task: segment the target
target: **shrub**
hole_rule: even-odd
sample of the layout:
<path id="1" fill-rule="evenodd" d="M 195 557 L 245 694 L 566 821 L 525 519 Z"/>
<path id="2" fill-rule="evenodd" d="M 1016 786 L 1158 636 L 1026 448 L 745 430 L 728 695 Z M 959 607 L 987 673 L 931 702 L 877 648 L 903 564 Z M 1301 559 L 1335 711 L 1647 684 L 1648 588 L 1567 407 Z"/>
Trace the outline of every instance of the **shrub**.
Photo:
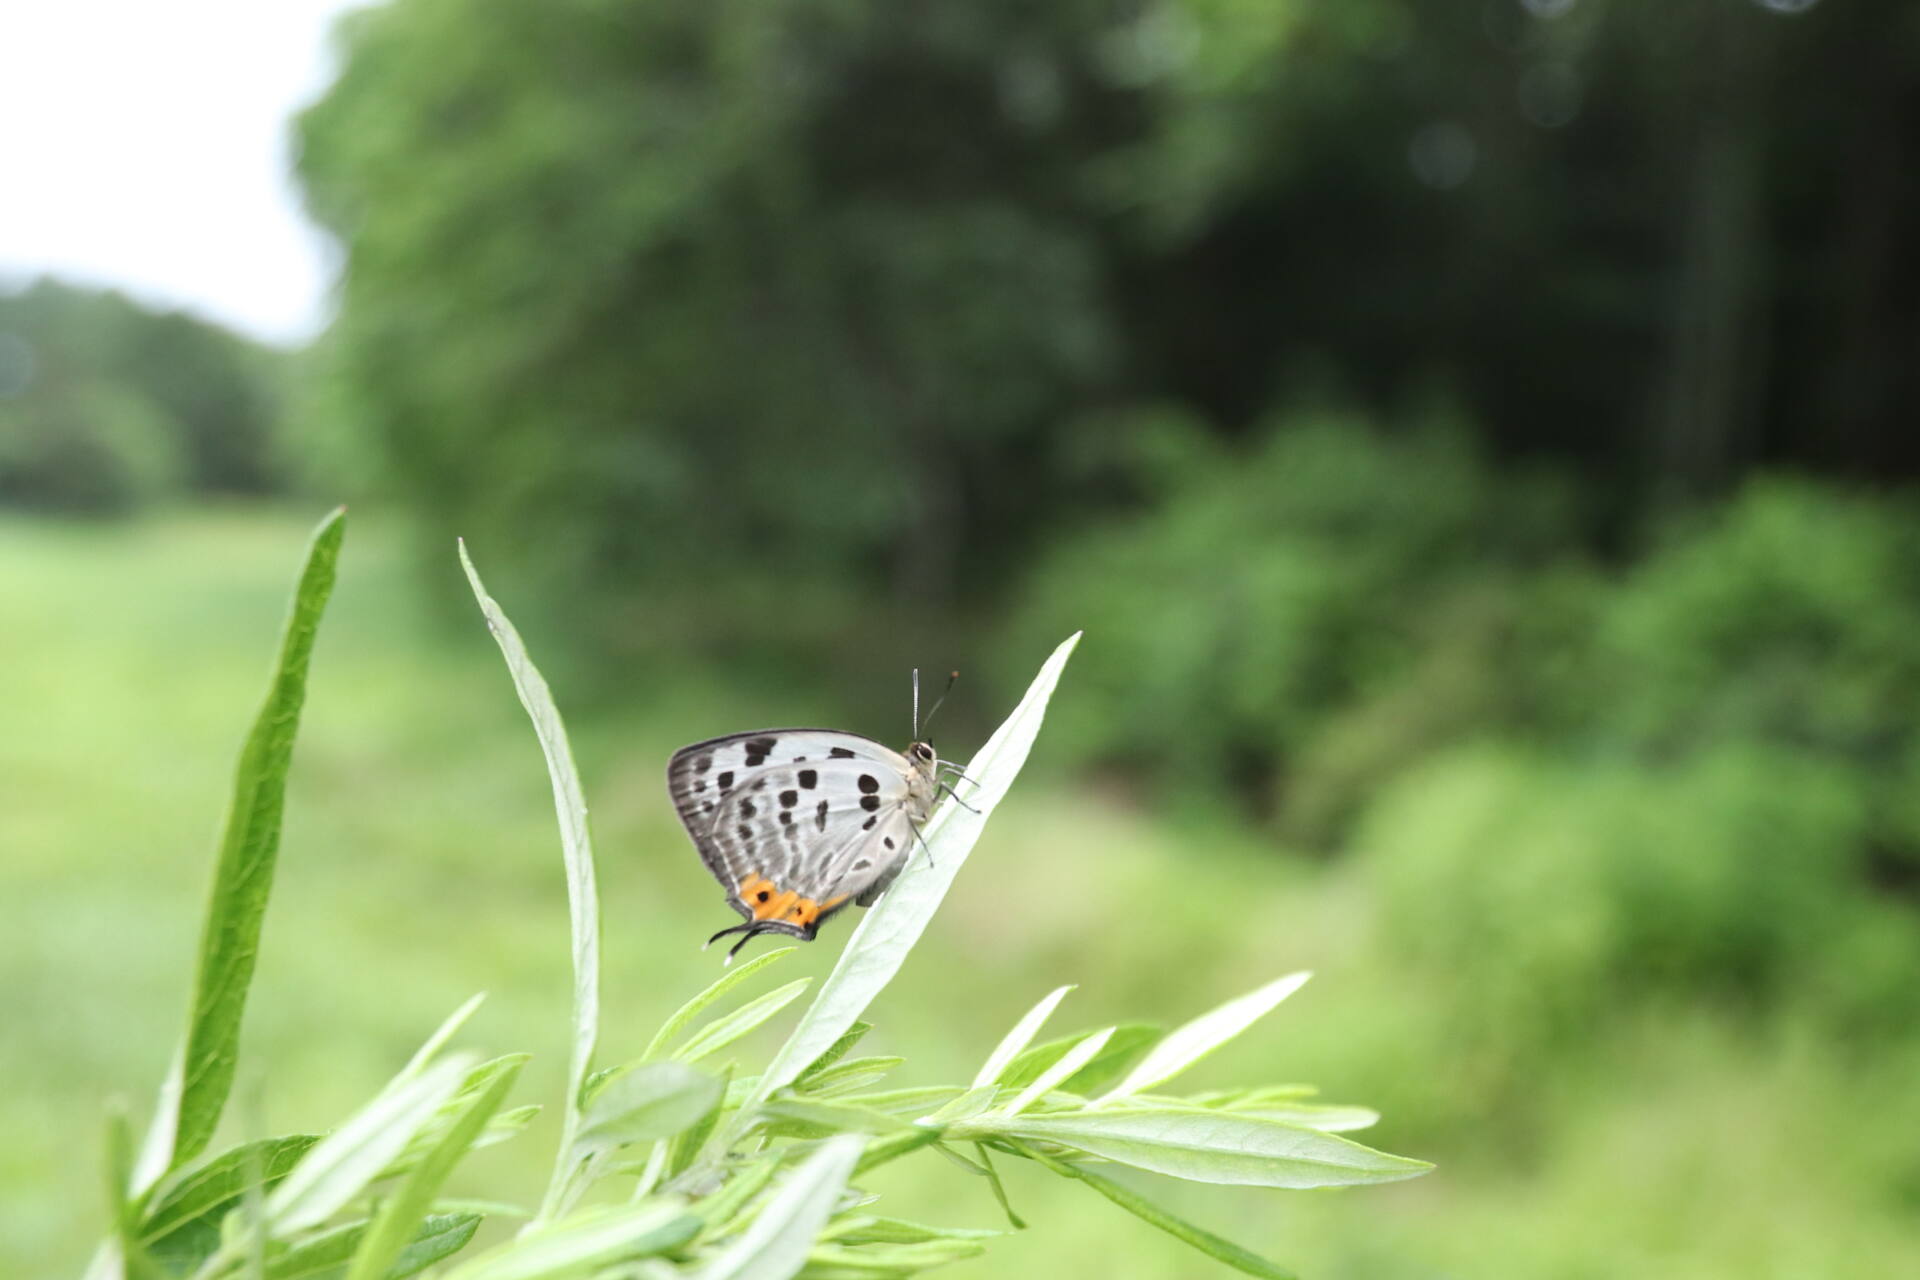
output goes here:
<path id="1" fill-rule="evenodd" d="M 1034 569 L 1008 633 L 1022 646 L 1072 620 L 1100 637 L 1080 662 L 1081 695 L 1056 729 L 1071 756 L 1123 767 L 1149 779 L 1215 794 L 1234 792 L 1268 810 L 1284 805 L 1292 771 L 1341 716 L 1398 686 L 1431 654 L 1436 618 L 1467 638 L 1499 593 L 1502 570 L 1536 562 L 1562 543 L 1555 490 L 1534 480 L 1496 477 L 1456 434 L 1439 431 L 1393 435 L 1336 415 L 1279 420 L 1247 450 L 1183 455 L 1179 475 L 1149 510 L 1068 536 Z M 1453 683 L 1461 708 L 1439 708 L 1432 726 L 1411 717 L 1379 728 L 1420 741 L 1483 715 L 1488 694 Z M 1324 805 L 1344 809 L 1346 795 Z"/>

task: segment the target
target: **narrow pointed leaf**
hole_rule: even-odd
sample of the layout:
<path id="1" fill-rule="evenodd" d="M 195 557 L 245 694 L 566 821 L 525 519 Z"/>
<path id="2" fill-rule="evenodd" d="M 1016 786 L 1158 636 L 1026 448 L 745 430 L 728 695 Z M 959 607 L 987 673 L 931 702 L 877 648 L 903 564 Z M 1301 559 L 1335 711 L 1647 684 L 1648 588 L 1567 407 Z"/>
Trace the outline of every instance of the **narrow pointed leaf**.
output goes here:
<path id="1" fill-rule="evenodd" d="M 563 722 L 546 681 L 531 660 L 516 629 L 497 602 L 486 591 L 462 540 L 458 547 L 461 563 L 488 627 L 501 650 L 518 695 L 531 720 L 547 764 L 561 840 L 568 895 L 574 978 L 572 1018 L 573 1034 L 569 1061 L 567 1106 L 563 1112 L 560 1153 L 541 1214 L 557 1212 L 577 1167 L 569 1158 L 579 1126 L 585 1086 L 597 1042 L 599 1011 L 599 911 L 587 807 Z"/>
<path id="2" fill-rule="evenodd" d="M 1086 1037 L 1017 1096 L 1004 1111 L 1008 1116 L 1017 1116 L 1044 1097 L 1081 1069 L 1099 1053 L 1116 1029 L 1110 1027 Z"/>
<path id="3" fill-rule="evenodd" d="M 402 1077 L 413 1075 L 424 1069 L 469 1020 L 486 998 L 483 991 L 472 996 L 451 1014 L 420 1047 L 400 1073 Z"/>
<path id="4" fill-rule="evenodd" d="M 1098 1106 L 1150 1088 L 1174 1076 L 1237 1035 L 1303 985 L 1311 975 L 1304 971 L 1290 974 L 1223 1005 L 1172 1031 L 1144 1057 L 1112 1091 L 1091 1105 Z"/>
<path id="5" fill-rule="evenodd" d="M 703 1026 L 672 1054 L 673 1059 L 690 1063 L 709 1056 L 751 1032 L 780 1012 L 783 1008 L 804 993 L 813 980 L 804 977 L 761 996 Z"/>
<path id="6" fill-rule="evenodd" d="M 487 1065 L 493 1069 L 433 1147 L 384 1201 L 353 1257 L 345 1280 L 383 1280 L 426 1216 L 438 1192 L 457 1163 L 466 1155 L 504 1100 L 524 1062 L 524 1058 L 507 1058 Z"/>
<path id="7" fill-rule="evenodd" d="M 575 1151 L 582 1156 L 605 1152 L 624 1145 L 670 1137 L 696 1124 L 724 1095 L 726 1085 L 721 1079 L 680 1062 L 646 1062 L 613 1078 L 594 1095 L 582 1119 Z"/>
<path id="8" fill-rule="evenodd" d="M 686 1211 L 684 1203 L 675 1197 L 664 1197 L 635 1206 L 597 1206 L 532 1231 L 452 1269 L 444 1280 L 546 1280 L 550 1277 L 588 1275 L 598 1269 L 637 1258 L 653 1256 L 681 1246 L 697 1232 L 700 1220 Z"/>
<path id="9" fill-rule="evenodd" d="M 212 1136 L 230 1092 L 236 1067 L 240 1028 L 274 876 L 289 771 L 318 627 L 334 584 L 345 527 L 345 510 L 339 507 L 322 520 L 312 536 L 266 697 L 239 756 L 202 933 L 185 1040 L 166 1082 L 133 1175 L 132 1192 L 141 1194 L 169 1170 L 201 1154 Z"/>
<path id="10" fill-rule="evenodd" d="M 865 1144 L 861 1136 L 845 1135 L 828 1140 L 786 1176 L 744 1232 L 700 1272 L 701 1280 L 788 1280 L 805 1266 L 816 1239 L 837 1204 Z"/>
<path id="11" fill-rule="evenodd" d="M 1071 984 L 1057 988 L 1033 1007 L 1008 1033 L 996 1047 L 972 1082 L 975 1088 L 997 1082 L 1009 1064 L 1028 1047 L 1035 1036 L 1064 997 L 1075 988 Z"/>
<path id="12" fill-rule="evenodd" d="M 266 1214 L 277 1234 L 286 1235 L 322 1224 L 367 1186 L 399 1153 L 453 1093 L 473 1064 L 470 1056 L 455 1056 L 444 1060 L 411 1077 L 396 1082 L 310 1150 L 266 1199 Z"/>
<path id="13" fill-rule="evenodd" d="M 1147 1047 L 1162 1038 L 1165 1028 L 1143 1023 L 1119 1024 L 1100 1051 L 1085 1065 L 1057 1087 L 1062 1090 L 1088 1096 L 1116 1081 Z M 1022 1052 L 1002 1073 L 1001 1084 L 1017 1089 L 1029 1084 L 1082 1040 L 1084 1032 L 1042 1043 Z"/>
<path id="14" fill-rule="evenodd" d="M 1135 1167 L 1199 1182 L 1301 1188 L 1395 1181 L 1419 1175 L 1433 1167 L 1423 1162 L 1380 1152 L 1327 1133 L 1248 1116 L 1202 1110 L 1115 1109 L 1005 1118 L 989 1115 L 949 1130 L 956 1137 L 1003 1135 L 1058 1144 Z"/>
<path id="15" fill-rule="evenodd" d="M 290 1135 L 231 1148 L 194 1166 L 184 1167 L 164 1179 L 151 1194 L 141 1228 L 142 1239 L 150 1243 L 195 1220 L 216 1213 L 225 1213 L 258 1177 L 269 1188 L 283 1178 L 320 1139 L 319 1135 Z"/>
<path id="16" fill-rule="evenodd" d="M 730 968 L 679 1009 L 665 1022 L 644 1051 L 641 1058 L 650 1060 L 659 1057 L 667 1045 L 702 1013 L 737 985 L 795 951 L 797 947 L 789 946 L 763 953 L 734 968 Z"/>
<path id="17" fill-rule="evenodd" d="M 1061 1175 L 1081 1181 L 1114 1203 L 1157 1228 L 1241 1272 L 1268 1280 L 1296 1280 L 1294 1274 L 1228 1240 L 1174 1215 L 1123 1184 L 1083 1165 L 1054 1160 L 1030 1148 L 1023 1148 L 1024 1153 Z"/>

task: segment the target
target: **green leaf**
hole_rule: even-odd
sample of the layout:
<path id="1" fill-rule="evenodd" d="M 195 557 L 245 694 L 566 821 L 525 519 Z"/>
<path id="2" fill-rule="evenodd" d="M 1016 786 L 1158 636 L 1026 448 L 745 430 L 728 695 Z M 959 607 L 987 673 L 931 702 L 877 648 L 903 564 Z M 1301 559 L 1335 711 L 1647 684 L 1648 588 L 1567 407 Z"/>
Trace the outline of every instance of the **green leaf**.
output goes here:
<path id="1" fill-rule="evenodd" d="M 864 1106 L 906 1116 L 919 1116 L 950 1104 L 969 1093 L 953 1086 L 917 1086 L 858 1095 L 845 1100 Z"/>
<path id="2" fill-rule="evenodd" d="M 112 1235 L 104 1248 L 118 1258 L 120 1272 L 125 1280 L 156 1280 L 164 1274 L 145 1250 L 139 1238 L 139 1204 L 129 1195 L 133 1162 L 131 1123 L 123 1100 L 115 1099 L 108 1109 L 105 1139 L 106 1207 Z"/>
<path id="3" fill-rule="evenodd" d="M 717 1127 L 726 1105 L 726 1097 L 731 1085 L 733 1069 L 730 1065 L 719 1078 L 721 1087 L 712 1105 L 695 1124 L 673 1138 L 667 1170 L 670 1176 L 677 1176 L 692 1165 Z"/>
<path id="4" fill-rule="evenodd" d="M 862 1137 L 845 1135 L 829 1139 L 786 1176 L 737 1240 L 720 1252 L 699 1274 L 702 1280 L 788 1280 L 802 1269 L 818 1235 L 835 1208 L 865 1144 Z"/>
<path id="5" fill-rule="evenodd" d="M 1106 1044 L 1116 1029 L 1109 1027 L 1086 1037 L 1046 1070 L 1003 1110 L 1006 1115 L 1017 1116 L 1057 1088 L 1091 1062 Z"/>
<path id="6" fill-rule="evenodd" d="M 1204 1110 L 1118 1109 L 1009 1117 L 990 1115 L 952 1127 L 949 1136 L 978 1138 L 1004 1135 L 1053 1143 L 1154 1172 L 1202 1182 L 1301 1188 L 1395 1181 L 1419 1175 L 1433 1167 L 1427 1163 L 1379 1152 L 1334 1135 L 1254 1117 Z"/>
<path id="7" fill-rule="evenodd" d="M 431 1121 L 438 1108 L 454 1093 L 473 1064 L 470 1054 L 445 1059 L 412 1076 L 399 1078 L 328 1136 L 312 1147 L 266 1200 L 266 1217 L 280 1237 L 320 1225 L 365 1189 L 407 1145 L 417 1131 Z"/>
<path id="8" fill-rule="evenodd" d="M 405 1280 L 464 1248 L 476 1231 L 483 1217 L 478 1212 L 430 1214 L 421 1220 L 411 1238 L 406 1242 L 385 1273 L 383 1280 Z"/>
<path id="9" fill-rule="evenodd" d="M 576 1146 L 577 1156 L 589 1156 L 634 1143 L 670 1137 L 697 1123 L 726 1093 L 723 1080 L 682 1063 L 669 1061 L 640 1064 L 610 1080 L 597 1091 L 583 1115 Z"/>
<path id="10" fill-rule="evenodd" d="M 922 832 L 926 847 L 922 856 L 911 857 L 892 886 L 866 914 L 814 1000 L 761 1079 L 753 1105 L 789 1083 L 833 1045 L 856 1023 L 874 998 L 894 976 L 932 918 L 991 815 L 1024 764 L 1062 670 L 1079 638 L 1077 632 L 1051 654 L 1017 708 L 968 764 L 965 773 L 977 783 L 965 797 L 970 808 L 949 802 L 933 813 Z"/>
<path id="11" fill-rule="evenodd" d="M 483 991 L 472 996 L 451 1014 L 421 1046 L 400 1073 L 404 1077 L 415 1074 L 424 1069 L 466 1023 L 487 997 Z"/>
<path id="12" fill-rule="evenodd" d="M 683 1062 L 694 1062 L 711 1055 L 757 1028 L 802 994 L 811 983 L 811 978 L 802 978 L 761 996 L 733 1011 L 708 1023 L 690 1037 L 671 1057 Z"/>
<path id="13" fill-rule="evenodd" d="M 1150 1024 L 1129 1023 L 1118 1025 L 1099 1053 L 1057 1088 L 1086 1096 L 1117 1079 L 1127 1066 L 1148 1046 L 1162 1037 L 1164 1029 Z M 1022 1052 L 1003 1073 L 1001 1084 L 1017 1088 L 1029 1084 L 1083 1039 L 1082 1033 L 1046 1042 Z"/>
<path id="14" fill-rule="evenodd" d="M 987 1084 L 968 1090 L 921 1118 L 921 1122 L 941 1126 L 971 1118 L 989 1109 L 1000 1094 L 999 1085 Z"/>
<path id="15" fill-rule="evenodd" d="M 1075 988 L 1072 984 L 1059 987 L 1035 1005 L 1008 1033 L 991 1053 L 972 1083 L 976 1088 L 1000 1081 L 1002 1074 L 1015 1058 L 1027 1049 L 1034 1037 L 1058 1005 Z"/>
<path id="16" fill-rule="evenodd" d="M 829 1096 L 849 1093 L 879 1082 L 895 1069 L 904 1063 L 904 1058 L 886 1055 L 875 1055 L 842 1061 L 829 1068 L 816 1072 L 807 1082 L 806 1093 L 810 1096 Z"/>
<path id="17" fill-rule="evenodd" d="M 550 1280 L 554 1277 L 581 1275 L 621 1262 L 660 1254 L 686 1243 L 699 1228 L 700 1219 L 687 1212 L 684 1202 L 676 1197 L 661 1197 L 630 1206 L 595 1206 L 549 1224 L 530 1229 L 515 1240 L 465 1262 L 446 1274 L 445 1280 Z"/>
<path id="18" fill-rule="evenodd" d="M 1116 1204 L 1150 1224 L 1235 1269 L 1268 1280 L 1296 1280 L 1294 1274 L 1239 1246 L 1167 1211 L 1120 1183 L 1084 1166 L 1055 1160 L 1032 1148 L 1022 1146 L 1021 1152 L 1062 1176 L 1080 1180 Z"/>
<path id="19" fill-rule="evenodd" d="M 856 1167 L 854 1176 L 860 1176 L 884 1164 L 928 1145 L 938 1142 L 943 1136 L 943 1130 L 932 1126 L 915 1125 L 907 1130 L 875 1138 L 869 1142 Z"/>
<path id="20" fill-rule="evenodd" d="M 641 1055 L 643 1060 L 656 1059 L 668 1044 L 697 1017 L 734 987 L 779 960 L 797 950 L 796 946 L 788 946 L 760 954 L 736 968 L 730 968 L 696 996 L 687 1002 L 666 1021 Z"/>
<path id="21" fill-rule="evenodd" d="M 418 1130 L 407 1146 L 382 1173 L 381 1178 L 408 1174 L 438 1146 L 448 1131 L 461 1121 L 473 1099 L 489 1088 L 500 1071 L 510 1069 L 517 1072 L 531 1055 L 521 1053 L 501 1056 L 475 1066 L 426 1126 Z M 510 1136 L 532 1118 L 529 1114 L 516 1125 L 508 1124 L 496 1132 L 494 1125 L 501 1117 L 493 1116 L 471 1146 L 489 1145 Z M 418 1068 L 411 1062 L 395 1079 L 395 1083 L 405 1080 Z M 538 1106 L 519 1109 L 527 1113 L 538 1113 Z"/>
<path id="22" fill-rule="evenodd" d="M 1361 1130 L 1376 1125 L 1381 1117 L 1378 1112 L 1366 1107 L 1338 1105 L 1295 1104 L 1290 1106 L 1269 1105 L 1225 1108 L 1235 1114 L 1245 1114 L 1327 1132 L 1345 1132 Z"/>
<path id="23" fill-rule="evenodd" d="M 718 1191 L 698 1202 L 696 1210 L 705 1222 L 699 1234 L 697 1243 L 728 1234 L 734 1219 L 771 1180 L 781 1165 L 780 1153 L 769 1153 L 736 1169 Z"/>
<path id="24" fill-rule="evenodd" d="M 781 1123 L 769 1125 L 770 1132 L 780 1136 L 818 1137 L 839 1132 L 854 1132 L 874 1134 L 897 1132 L 911 1127 L 907 1120 L 886 1112 L 842 1102 L 832 1102 L 800 1097 L 774 1099 L 762 1104 L 760 1109 L 762 1116 Z"/>
<path id="25" fill-rule="evenodd" d="M 820 1238 L 847 1245 L 882 1243 L 893 1244 L 909 1244 L 940 1240 L 983 1240 L 999 1237 L 1005 1233 L 992 1230 L 935 1227 L 903 1220 L 878 1216 L 855 1215 L 843 1218 L 830 1225 Z"/>
<path id="26" fill-rule="evenodd" d="M 156 1183 L 166 1172 L 201 1154 L 212 1136 L 230 1092 L 236 1067 L 240 1028 L 274 876 L 288 775 L 317 629 L 333 586 L 345 527 L 345 508 L 337 508 L 320 521 L 312 537 L 265 700 L 239 756 L 203 928 L 185 1039 L 166 1082 L 134 1172 L 132 1189 L 137 1195 Z"/>
<path id="27" fill-rule="evenodd" d="M 282 1179 L 321 1138 L 317 1135 L 292 1135 L 233 1147 L 200 1163 L 179 1169 L 162 1181 L 150 1196 L 141 1229 L 143 1241 L 154 1241 L 197 1219 L 227 1211 L 254 1182 L 270 1187 Z"/>
<path id="28" fill-rule="evenodd" d="M 347 1272 L 346 1280 L 383 1280 L 418 1230 L 446 1179 L 475 1142 L 511 1088 L 526 1058 L 517 1056 L 498 1060 L 483 1067 L 486 1077 L 477 1090 L 467 1093 L 462 1109 L 438 1141 L 380 1207 Z"/>
<path id="29" fill-rule="evenodd" d="M 833 1066 L 864 1038 L 872 1029 L 872 1024 L 857 1020 L 846 1033 L 797 1076 L 792 1087 L 802 1092 L 810 1080 Z"/>
<path id="30" fill-rule="evenodd" d="M 458 549 L 463 568 L 489 628 L 501 650 L 522 703 L 531 718 L 547 764 L 560 829 L 570 912 L 574 982 L 572 1018 L 573 1037 L 569 1063 L 567 1105 L 563 1113 L 560 1152 L 540 1215 L 543 1219 L 560 1211 L 579 1167 L 573 1157 L 586 1085 L 597 1040 L 599 1011 L 599 912 L 587 808 L 563 723 L 546 682 L 528 655 L 520 636 L 496 601 L 486 591 L 462 540 Z"/>
<path id="31" fill-rule="evenodd" d="M 1096 1107 L 1150 1088 L 1169 1079 L 1236 1036 L 1304 984 L 1311 975 L 1304 970 L 1281 978 L 1204 1014 L 1170 1033 L 1111 1091 L 1090 1105 Z"/>
<path id="32" fill-rule="evenodd" d="M 365 1233 L 366 1222 L 361 1220 L 332 1228 L 287 1247 L 278 1247 L 265 1259 L 262 1273 L 265 1280 L 305 1280 L 323 1274 L 338 1274 Z"/>
<path id="33" fill-rule="evenodd" d="M 977 1240 L 945 1239 L 908 1244 L 883 1245 L 852 1249 L 833 1244 L 818 1245 L 809 1251 L 807 1258 L 808 1275 L 817 1275 L 825 1272 L 867 1277 L 901 1277 L 985 1253 L 985 1244 Z"/>
<path id="34" fill-rule="evenodd" d="M 992 1161 L 987 1147 L 983 1144 L 976 1144 L 976 1150 L 994 1195 L 1008 1221 L 1015 1229 L 1024 1230 L 1028 1226 L 1013 1208 L 1003 1183 Z"/>

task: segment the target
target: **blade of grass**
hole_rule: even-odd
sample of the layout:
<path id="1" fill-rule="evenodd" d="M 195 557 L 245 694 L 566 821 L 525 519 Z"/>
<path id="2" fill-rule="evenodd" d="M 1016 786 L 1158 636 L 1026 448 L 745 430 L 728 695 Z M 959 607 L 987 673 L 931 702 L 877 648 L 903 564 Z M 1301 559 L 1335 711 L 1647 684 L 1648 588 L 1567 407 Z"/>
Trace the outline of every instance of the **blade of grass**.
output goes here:
<path id="1" fill-rule="evenodd" d="M 561 717 L 546 682 L 529 657 L 520 636 L 497 602 L 487 593 L 462 539 L 458 545 L 460 560 L 486 622 L 500 648 L 521 701 L 530 716 L 547 763 L 562 840 L 571 923 L 574 978 L 573 1035 L 559 1155 L 535 1226 L 561 1211 L 579 1167 L 574 1155 L 584 1091 L 597 1041 L 599 1010 L 599 910 L 586 803 Z"/>
<path id="2" fill-rule="evenodd" d="M 312 535 L 264 702 L 240 753 L 205 918 L 185 1040 L 166 1083 L 133 1174 L 132 1193 L 142 1194 L 170 1170 L 200 1154 L 213 1134 L 232 1088 L 241 1023 L 273 880 L 285 799 L 285 786 L 302 709 L 315 637 L 335 580 L 345 526 L 345 508 L 337 508 L 322 519 Z"/>
<path id="3" fill-rule="evenodd" d="M 856 929 L 840 958 L 795 1029 L 760 1080 L 755 1093 L 737 1117 L 731 1135 L 740 1132 L 761 1100 L 788 1083 L 840 1039 L 900 968 L 934 914 L 991 815 L 1024 764 L 1062 670 L 1079 639 L 1078 632 L 1058 646 L 1044 664 L 1019 705 L 969 763 L 964 772 L 978 784 L 966 795 L 967 807 L 950 802 L 938 808 L 921 832 L 927 848 L 910 862 Z"/>

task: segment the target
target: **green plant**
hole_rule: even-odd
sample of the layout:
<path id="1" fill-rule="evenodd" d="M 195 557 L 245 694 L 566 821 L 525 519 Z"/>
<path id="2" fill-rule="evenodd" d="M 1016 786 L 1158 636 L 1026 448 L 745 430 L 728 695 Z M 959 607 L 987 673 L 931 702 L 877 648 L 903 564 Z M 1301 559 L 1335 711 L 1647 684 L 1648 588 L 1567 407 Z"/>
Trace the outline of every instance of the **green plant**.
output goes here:
<path id="1" fill-rule="evenodd" d="M 981 1177 L 1006 1206 L 993 1156 L 1026 1159 L 1087 1185 L 1154 1225 L 1250 1275 L 1283 1276 L 1275 1266 L 1173 1215 L 1104 1169 L 1117 1165 L 1202 1182 L 1294 1188 L 1378 1182 L 1414 1176 L 1430 1167 L 1338 1137 L 1375 1119 L 1366 1109 L 1314 1105 L 1305 1086 L 1271 1086 L 1182 1097 L 1158 1092 L 1169 1079 L 1249 1026 L 1306 980 L 1300 973 L 1272 982 L 1165 1035 L 1131 1026 L 1033 1045 L 1066 988 L 1053 992 L 1006 1036 L 967 1086 L 882 1087 L 900 1058 L 849 1055 L 870 1027 L 860 1019 L 916 943 L 1026 756 L 1077 635 L 1057 648 L 1018 707 L 970 763 L 968 806 L 946 805 L 926 825 L 927 851 L 862 920 L 833 970 L 774 1057 L 756 1073 L 710 1061 L 803 994 L 795 982 L 721 1013 L 717 1003 L 793 950 L 773 951 L 723 975 L 672 1015 L 639 1058 L 598 1070 L 598 909 L 586 808 L 560 716 L 517 634 L 461 552 L 469 578 L 547 757 L 558 812 L 573 924 L 573 1041 L 559 1152 L 543 1203 L 531 1213 L 443 1198 L 448 1179 L 470 1150 L 518 1133 L 536 1109 L 505 1106 L 525 1054 L 482 1060 L 447 1047 L 479 1003 L 477 996 L 448 1018 L 384 1089 L 329 1134 L 256 1138 L 208 1152 L 235 1078 L 240 1021 L 272 880 L 285 787 L 315 634 L 332 585 L 345 519 L 335 511 L 316 532 L 267 700 L 242 754 L 216 874 L 184 1045 L 137 1160 L 123 1114 L 107 1124 L 109 1235 L 93 1262 L 92 1276 L 384 1280 L 415 1275 L 463 1250 L 488 1214 L 528 1217 L 519 1232 L 447 1267 L 449 1280 L 521 1280 L 557 1276 L 666 1277 L 904 1276 L 981 1251 L 992 1232 L 927 1226 L 879 1216 L 849 1187 L 889 1162 L 930 1147 Z"/>

